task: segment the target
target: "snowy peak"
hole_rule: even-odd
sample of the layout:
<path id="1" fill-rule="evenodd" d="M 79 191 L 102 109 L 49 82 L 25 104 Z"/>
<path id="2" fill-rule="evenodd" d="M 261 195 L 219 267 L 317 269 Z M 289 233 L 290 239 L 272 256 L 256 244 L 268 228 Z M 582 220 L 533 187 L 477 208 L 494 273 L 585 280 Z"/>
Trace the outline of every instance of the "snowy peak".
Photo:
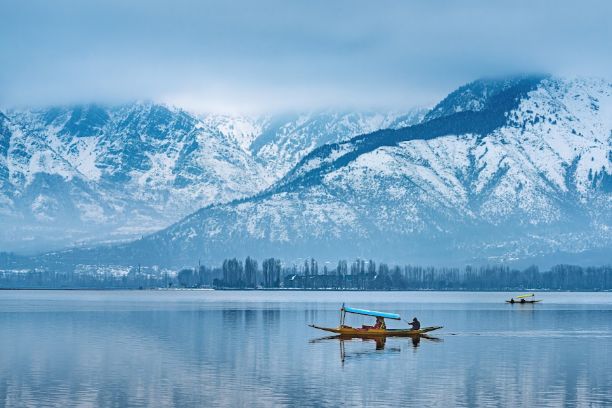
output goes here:
<path id="1" fill-rule="evenodd" d="M 479 110 L 459 109 L 456 102 L 473 93 L 464 87 L 460 93 L 445 99 L 449 106 L 456 106 L 451 109 L 442 109 L 443 104 L 438 105 L 438 116 L 428 119 L 429 113 L 422 122 L 404 128 L 379 130 L 370 134 L 362 135 L 341 143 L 322 146 L 309 154 L 283 179 L 275 186 L 273 191 L 280 191 L 284 189 L 300 188 L 303 183 L 318 183 L 322 176 L 351 162 L 361 155 L 384 146 L 394 146 L 402 142 L 413 140 L 427 140 L 447 135 L 462 134 L 473 134 L 486 135 L 501 127 L 506 123 L 508 113 L 515 109 L 528 94 L 539 86 L 543 78 L 528 76 L 512 80 L 493 82 L 489 83 L 486 92 L 482 85 L 474 85 L 475 89 L 486 94 L 486 99 L 478 95 Z M 465 106 L 474 106 L 467 101 Z"/>
<path id="2" fill-rule="evenodd" d="M 106 125 L 109 121 L 110 117 L 104 109 L 95 105 L 88 106 L 80 106 L 73 108 L 69 118 L 59 133 L 72 136 L 79 137 L 97 136 L 102 134 Z"/>
<path id="3" fill-rule="evenodd" d="M 325 144 L 343 141 L 364 133 L 369 133 L 379 129 L 404 127 L 420 122 L 426 113 L 426 109 L 416 108 L 403 112 L 341 112 L 327 111 L 276 115 L 257 118 L 220 116 L 210 115 L 203 118 L 206 124 L 217 129 L 231 138 L 262 164 L 275 180 L 282 177 L 307 154 L 314 149 Z"/>
<path id="4" fill-rule="evenodd" d="M 179 109 L 148 102 L 115 106 L 85 105 L 10 111 L 0 117 L 0 216 L 4 224 L 11 227 L 0 233 L 0 244 L 19 249 L 17 236 L 22 237 L 24 246 L 31 242 L 43 242 L 46 237 L 66 237 L 66 241 L 51 244 L 57 246 L 82 240 L 119 239 L 137 236 L 166 226 L 200 207 L 250 196 L 268 187 L 310 151 L 328 140 L 343 140 L 380 126 L 390 125 L 395 120 L 417 120 L 415 115 L 369 113 L 349 114 L 319 113 L 301 114 L 294 117 L 235 117 L 224 115 L 195 115 Z"/>
<path id="5" fill-rule="evenodd" d="M 560 252 L 577 253 L 600 250 L 612 247 L 612 196 L 608 187 L 611 174 L 611 127 L 609 109 L 612 99 L 610 82 L 525 77 L 521 79 L 476 87 L 481 90 L 474 103 L 464 100 L 463 108 L 451 101 L 447 113 L 406 128 L 383 130 L 317 148 L 303 158 L 290 173 L 264 193 L 231 203 L 204 208 L 169 228 L 126 247 L 141 254 L 153 247 L 179 264 L 195 257 L 217 261 L 226 256 L 279 256 L 292 259 L 314 253 L 321 257 L 376 257 L 395 261 L 436 263 L 513 261 L 546 257 Z M 467 92 L 464 88 L 459 94 L 464 98 Z"/>
<path id="6" fill-rule="evenodd" d="M 451 115 L 456 113 L 470 111 L 475 112 L 493 108 L 500 98 L 508 98 L 502 94 L 513 88 L 539 82 L 547 76 L 541 75 L 524 75 L 509 78 L 487 79 L 480 79 L 465 85 L 450 94 L 433 108 L 425 117 L 425 121 Z"/>
<path id="7" fill-rule="evenodd" d="M 215 129 L 222 134 L 231 139 L 241 147 L 244 151 L 250 151 L 252 143 L 264 133 L 264 129 L 269 125 L 269 117 L 257 117 L 221 115 L 199 115 L 204 125 L 211 129 Z"/>

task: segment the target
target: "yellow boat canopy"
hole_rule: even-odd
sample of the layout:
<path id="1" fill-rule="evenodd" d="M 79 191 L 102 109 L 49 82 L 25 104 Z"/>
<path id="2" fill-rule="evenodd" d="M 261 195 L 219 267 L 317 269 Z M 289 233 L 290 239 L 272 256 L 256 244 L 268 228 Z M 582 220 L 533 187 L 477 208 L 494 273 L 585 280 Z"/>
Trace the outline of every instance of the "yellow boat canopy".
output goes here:
<path id="1" fill-rule="evenodd" d="M 518 299 L 526 298 L 530 297 L 534 297 L 536 295 L 532 293 L 531 294 L 527 294 L 518 296 L 515 297 Z"/>

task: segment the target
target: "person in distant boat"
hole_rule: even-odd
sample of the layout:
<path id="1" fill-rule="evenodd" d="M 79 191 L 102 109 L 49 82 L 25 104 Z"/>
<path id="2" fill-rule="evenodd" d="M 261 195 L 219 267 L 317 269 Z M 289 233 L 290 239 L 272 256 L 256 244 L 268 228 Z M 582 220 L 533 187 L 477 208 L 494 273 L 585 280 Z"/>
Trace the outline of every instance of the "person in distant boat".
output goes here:
<path id="1" fill-rule="evenodd" d="M 515 302 L 514 298 L 511 298 L 510 303 L 515 303 Z"/>
<path id="2" fill-rule="evenodd" d="M 412 326 L 411 329 L 412 330 L 420 330 L 421 325 L 419 321 L 416 317 L 414 317 L 412 322 L 408 323 L 408 324 Z"/>
<path id="3" fill-rule="evenodd" d="M 523 297 L 520 302 L 521 303 L 525 303 L 526 301 Z"/>

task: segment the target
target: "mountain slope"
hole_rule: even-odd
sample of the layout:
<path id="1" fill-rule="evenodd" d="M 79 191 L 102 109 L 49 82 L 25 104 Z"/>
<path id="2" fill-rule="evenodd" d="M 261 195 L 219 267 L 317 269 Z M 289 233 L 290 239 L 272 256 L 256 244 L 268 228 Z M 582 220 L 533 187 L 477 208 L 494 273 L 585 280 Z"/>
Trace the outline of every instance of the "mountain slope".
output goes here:
<path id="1" fill-rule="evenodd" d="M 142 262 L 177 265 L 193 263 L 194 259 L 216 261 L 228 256 L 279 256 L 289 259 L 308 256 L 333 259 L 358 256 L 407 262 L 439 263 L 528 259 L 563 252 L 576 253 L 611 248 L 612 196 L 610 181 L 612 170 L 612 84 L 596 80 L 567 80 L 539 77 L 522 77 L 507 81 L 479 99 L 478 103 L 455 101 L 453 93 L 432 111 L 446 112 L 420 124 L 402 129 L 380 131 L 316 149 L 304 157 L 296 167 L 271 188 L 250 198 L 204 208 L 167 229 L 130 244 L 86 251 L 69 251 L 71 257 L 85 262 L 94 252 L 110 262 Z M 481 95 L 482 83 L 476 82 L 463 88 L 475 88 L 471 93 Z"/>
<path id="2" fill-rule="evenodd" d="M 271 182 L 262 166 L 217 130 L 204 127 L 188 113 L 152 104 L 136 104 L 110 108 L 94 106 L 8 112 L 9 146 L 2 159 L 6 165 L 2 180 L 13 193 L 2 196 L 10 205 L 3 218 L 5 243 L 13 237 L 30 235 L 41 246 L 52 244 L 44 240 L 62 235 L 58 245 L 86 237 L 128 237 L 158 229 L 174 221 L 198 206 L 252 194 Z"/>
<path id="3" fill-rule="evenodd" d="M 423 110 L 411 115 L 367 113 L 357 114 L 310 113 L 288 118 L 255 118 L 208 115 L 197 116 L 181 110 L 150 103 L 138 103 L 106 107 L 94 105 L 11 111 L 0 116 L 0 221 L 4 227 L 0 233 L 0 248 L 4 250 L 39 250 L 70 245 L 82 241 L 114 240 L 132 238 L 163 228 L 200 207 L 252 195 L 268 187 L 303 156 L 327 140 L 343 140 L 378 127 L 420 120 L 424 115 Z M 313 130 L 317 128 L 329 130 L 324 138 Z"/>
<path id="4" fill-rule="evenodd" d="M 275 179 L 281 178 L 289 171 L 304 157 L 316 148 L 329 143 L 335 143 L 347 140 L 358 135 L 370 133 L 380 129 L 396 129 L 412 125 L 420 122 L 426 114 L 427 110 L 416 108 L 405 113 L 353 112 L 346 113 L 332 112 L 320 112 L 316 114 L 305 114 L 272 118 L 267 121 L 262 133 L 251 145 L 250 149 L 259 160 L 274 175 Z"/>

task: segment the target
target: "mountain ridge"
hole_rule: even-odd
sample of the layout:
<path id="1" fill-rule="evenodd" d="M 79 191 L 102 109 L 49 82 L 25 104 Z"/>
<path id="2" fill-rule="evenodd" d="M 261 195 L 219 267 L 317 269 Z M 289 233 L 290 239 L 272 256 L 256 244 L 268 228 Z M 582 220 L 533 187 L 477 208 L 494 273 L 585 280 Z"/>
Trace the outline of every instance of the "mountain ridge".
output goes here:
<path id="1" fill-rule="evenodd" d="M 339 144 L 326 145 L 310 153 L 283 179 L 272 188 L 248 198 L 204 207 L 168 228 L 129 244 L 49 255 L 48 260 L 67 255 L 84 262 L 95 253 L 111 262 L 140 262 L 183 265 L 198 259 L 210 262 L 232 256 L 277 256 L 294 259 L 315 254 L 320 258 L 356 257 L 427 263 L 500 262 L 548 257 L 555 253 L 588 253 L 610 247 L 612 239 L 610 232 L 612 200 L 608 182 L 612 171 L 610 147 L 612 136 L 612 84 L 604 81 L 570 80 L 538 76 L 515 79 L 515 86 L 505 86 L 478 103 L 476 111 L 452 109 L 451 121 L 436 116 L 428 122 L 398 131 L 385 131 L 356 137 Z M 318 159 L 329 158 L 330 163 L 361 147 L 363 142 L 367 148 L 334 167 Z M 423 129 L 437 132 L 436 137 L 420 139 L 405 137 Z M 337 148 L 343 144 L 347 149 L 338 156 Z M 310 179 L 295 174 L 317 175 Z"/>
<path id="2" fill-rule="evenodd" d="M 285 169 L 311 149 L 328 140 L 342 140 L 361 130 L 385 126 L 402 116 L 398 113 L 350 113 L 316 112 L 300 115 L 300 125 L 280 119 L 277 132 L 269 129 L 271 117 L 254 118 L 217 115 L 198 116 L 183 110 L 148 102 L 113 106 L 83 105 L 8 111 L 0 120 L 0 220 L 5 227 L 0 234 L 0 248 L 14 250 L 23 247 L 38 251 L 88 242 L 131 239 L 160 229 L 203 206 L 249 196 L 272 184 Z M 264 132 L 271 136 L 261 147 L 280 154 L 258 156 L 249 150 L 252 142 L 261 138 Z M 419 120 L 425 112 L 415 109 L 413 120 Z"/>

